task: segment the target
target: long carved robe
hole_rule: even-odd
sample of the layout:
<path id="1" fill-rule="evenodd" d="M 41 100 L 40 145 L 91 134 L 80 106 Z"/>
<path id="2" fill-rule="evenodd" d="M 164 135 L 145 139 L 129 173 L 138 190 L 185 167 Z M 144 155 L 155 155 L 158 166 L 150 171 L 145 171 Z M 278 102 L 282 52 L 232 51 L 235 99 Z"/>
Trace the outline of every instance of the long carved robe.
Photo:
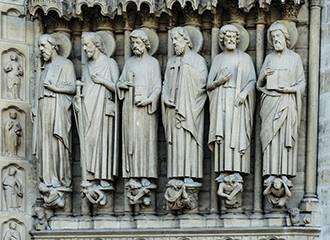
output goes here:
<path id="1" fill-rule="evenodd" d="M 156 178 L 158 174 L 157 137 L 158 121 L 157 117 L 158 103 L 161 90 L 161 78 L 159 62 L 151 56 L 146 55 L 141 58 L 134 56 L 128 59 L 125 65 L 119 81 L 130 85 L 129 90 L 119 90 L 119 99 L 123 100 L 122 119 L 122 154 L 123 178 L 145 177 Z M 144 107 L 137 107 L 134 102 L 150 98 L 152 103 Z"/>
<path id="2" fill-rule="evenodd" d="M 71 184 L 71 166 L 69 156 L 71 142 L 70 141 L 71 121 L 72 111 L 71 107 L 72 103 L 72 96 L 68 94 L 56 93 L 45 88 L 42 83 L 48 83 L 53 84 L 60 88 L 64 88 L 73 91 L 75 90 L 75 83 L 76 79 L 73 65 L 71 61 L 59 56 L 53 62 L 45 65 L 44 69 L 41 73 L 41 77 L 38 101 L 37 114 L 35 122 L 36 126 L 33 151 L 41 160 L 40 176 L 42 180 L 46 185 L 55 187 L 62 186 L 69 187 Z"/>
<path id="3" fill-rule="evenodd" d="M 10 119 L 7 123 L 5 127 L 5 145 L 7 153 L 11 156 L 16 156 L 18 148 L 21 143 L 20 138 L 22 134 L 22 128 L 20 122 L 16 119 Z"/>
<path id="4" fill-rule="evenodd" d="M 263 154 L 263 175 L 282 175 L 295 176 L 297 167 L 297 152 L 298 130 L 302 105 L 302 99 L 305 86 L 305 80 L 302 62 L 300 56 L 291 50 L 287 49 L 280 54 L 274 52 L 268 55 L 265 60 L 258 81 L 258 88 L 262 91 L 260 116 L 262 121 L 260 134 Z M 280 87 L 295 87 L 299 90 L 295 93 L 281 93 L 273 90 Z M 265 77 L 264 72 L 266 68 L 274 69 L 274 73 L 269 77 Z M 267 84 L 261 84 L 264 80 Z"/>
<path id="5" fill-rule="evenodd" d="M 166 70 L 162 95 L 163 123 L 165 131 L 167 146 L 167 159 L 168 169 L 167 173 L 169 178 L 178 177 L 202 178 L 203 170 L 203 143 L 204 109 L 204 105 L 207 98 L 206 90 L 207 70 L 206 62 L 200 55 L 193 51 L 189 51 L 182 57 L 173 57 L 169 59 Z M 163 102 L 169 100 L 175 103 L 175 108 L 169 108 Z"/>
<path id="6" fill-rule="evenodd" d="M 250 146 L 253 123 L 255 104 L 255 88 L 256 76 L 255 71 L 251 57 L 247 54 L 239 50 L 234 54 L 225 52 L 216 56 L 212 64 L 208 79 L 208 85 L 213 83 L 224 68 L 227 68 L 231 75 L 230 80 L 213 90 L 208 92 L 210 100 L 210 121 L 209 138 L 208 143 L 211 150 L 214 154 L 215 168 L 215 172 L 222 172 L 227 171 L 245 173 L 250 173 Z M 241 104 L 235 107 L 235 101 L 241 91 L 248 91 L 247 99 Z M 215 141 L 217 137 L 222 140 L 220 144 Z"/>
<path id="7" fill-rule="evenodd" d="M 7 210 L 12 209 L 16 209 L 20 208 L 21 205 L 20 198 L 24 197 L 23 196 L 23 188 L 21 182 L 14 176 L 9 175 L 5 177 L 4 178 L 2 184 L 3 185 L 5 200 L 5 202 L 7 206 Z"/>
<path id="8" fill-rule="evenodd" d="M 5 234 L 3 238 L 3 240 L 21 240 L 21 236 L 19 231 L 15 229 L 8 229 Z"/>
<path id="9" fill-rule="evenodd" d="M 113 59 L 101 54 L 97 60 L 93 61 L 89 61 L 83 71 L 82 80 L 84 82 L 82 108 L 83 124 L 77 124 L 83 129 L 85 145 L 84 158 L 86 162 L 87 179 L 91 180 L 95 179 L 108 180 L 112 180 L 113 176 L 117 176 L 117 142 L 116 117 L 118 113 L 115 93 L 107 89 L 104 85 L 94 83 L 90 75 L 97 75 L 115 85 L 119 77 L 119 71 L 117 63 Z"/>

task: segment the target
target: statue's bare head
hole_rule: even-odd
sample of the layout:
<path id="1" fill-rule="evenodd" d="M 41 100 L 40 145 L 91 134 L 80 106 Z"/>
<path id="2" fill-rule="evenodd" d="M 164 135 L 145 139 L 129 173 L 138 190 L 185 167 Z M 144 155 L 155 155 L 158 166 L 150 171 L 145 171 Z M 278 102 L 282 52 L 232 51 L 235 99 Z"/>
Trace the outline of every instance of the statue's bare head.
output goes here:
<path id="1" fill-rule="evenodd" d="M 130 34 L 130 38 L 131 48 L 135 56 L 141 56 L 148 51 L 151 47 L 149 39 L 146 33 L 142 30 L 137 29 L 139 30 L 135 30 Z"/>
<path id="2" fill-rule="evenodd" d="M 57 54 L 59 50 L 59 45 L 56 39 L 50 35 L 48 34 L 44 34 L 40 36 L 39 43 L 39 47 L 43 60 L 47 62 L 51 60 L 54 55 L 58 55 Z"/>
<path id="3" fill-rule="evenodd" d="M 16 222 L 13 222 L 13 221 L 9 223 L 9 228 L 12 230 L 16 230 L 17 226 Z"/>
<path id="4" fill-rule="evenodd" d="M 283 181 L 279 178 L 278 177 L 274 179 L 273 182 L 273 187 L 277 190 L 281 189 L 282 187 Z"/>
<path id="5" fill-rule="evenodd" d="M 175 54 L 178 56 L 184 55 L 187 49 L 191 49 L 192 47 L 192 42 L 189 35 L 188 31 L 185 28 L 181 27 L 176 27 L 172 29 L 170 35 L 173 43 Z"/>
<path id="6" fill-rule="evenodd" d="M 222 27 L 221 28 L 219 32 L 219 44 L 222 46 L 224 46 L 225 50 L 230 51 L 232 51 L 236 49 L 240 41 L 240 33 L 237 27 L 231 24 L 227 24 Z"/>
<path id="7" fill-rule="evenodd" d="M 289 46 L 290 46 L 290 36 L 288 30 L 284 24 L 278 23 L 274 23 L 276 24 L 272 24 L 268 31 L 271 38 L 271 42 L 276 52 L 281 52 Z"/>
<path id="8" fill-rule="evenodd" d="M 13 61 L 17 61 L 18 59 L 18 57 L 16 53 L 11 53 L 10 56 L 10 60 Z"/>
<path id="9" fill-rule="evenodd" d="M 82 47 L 86 54 L 89 59 L 93 58 L 96 59 L 99 54 L 100 53 L 105 54 L 105 50 L 103 41 L 101 37 L 101 36 L 96 33 L 92 32 L 84 32 L 82 35 Z"/>
<path id="10" fill-rule="evenodd" d="M 16 167 L 12 166 L 10 166 L 8 171 L 8 175 L 11 176 L 12 176 L 16 175 L 17 171 Z"/>

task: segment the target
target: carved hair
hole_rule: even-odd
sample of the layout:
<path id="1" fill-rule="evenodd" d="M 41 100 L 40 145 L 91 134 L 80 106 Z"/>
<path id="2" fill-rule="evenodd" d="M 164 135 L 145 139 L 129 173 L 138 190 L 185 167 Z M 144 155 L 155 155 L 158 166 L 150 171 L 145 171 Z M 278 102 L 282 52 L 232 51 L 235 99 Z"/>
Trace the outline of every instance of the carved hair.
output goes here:
<path id="1" fill-rule="evenodd" d="M 101 36 L 94 32 L 85 32 L 82 34 L 82 38 L 85 39 L 90 39 L 92 42 L 101 53 L 106 54 L 103 41 L 101 37 Z"/>
<path id="2" fill-rule="evenodd" d="M 268 30 L 269 34 L 269 36 L 271 36 L 270 32 L 277 30 L 281 31 L 284 35 L 286 40 L 287 47 L 289 47 L 291 43 L 290 42 L 290 36 L 287 28 L 284 24 L 278 23 L 274 23 L 276 24 L 272 24 Z"/>
<path id="3" fill-rule="evenodd" d="M 41 34 L 40 40 L 44 38 L 56 51 L 58 54 L 59 50 L 59 44 L 56 39 L 52 36 L 48 34 L 43 34 L 42 36 Z"/>
<path id="4" fill-rule="evenodd" d="M 185 42 L 186 41 L 189 48 L 192 49 L 192 42 L 188 32 L 187 31 L 187 30 L 182 27 L 176 27 L 171 30 L 171 39 L 174 33 L 176 33 L 180 35 L 180 36 L 184 38 Z"/>
<path id="5" fill-rule="evenodd" d="M 227 25 L 222 26 L 219 32 L 219 42 L 222 46 L 224 42 L 224 38 L 227 32 L 235 32 L 236 34 L 236 44 L 239 44 L 240 42 L 240 33 L 237 27 L 231 24 L 227 24 Z"/>
<path id="6" fill-rule="evenodd" d="M 137 30 L 132 31 L 130 35 L 130 39 L 133 38 L 138 38 L 142 40 L 145 45 L 146 49 L 149 50 L 150 50 L 151 46 L 149 39 L 146 33 L 142 30 L 137 29 Z"/>

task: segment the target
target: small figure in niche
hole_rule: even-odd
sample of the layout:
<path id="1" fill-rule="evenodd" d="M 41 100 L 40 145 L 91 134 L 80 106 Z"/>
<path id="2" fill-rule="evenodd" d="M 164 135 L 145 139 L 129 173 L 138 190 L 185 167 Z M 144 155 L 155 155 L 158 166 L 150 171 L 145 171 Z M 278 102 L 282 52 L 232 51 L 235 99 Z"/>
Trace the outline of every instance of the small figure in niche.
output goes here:
<path id="1" fill-rule="evenodd" d="M 6 65 L 4 68 L 4 72 L 6 73 L 7 77 L 7 86 L 8 92 L 7 90 L 7 95 L 9 99 L 20 99 L 19 93 L 20 89 L 21 82 L 23 74 L 23 68 L 19 62 L 18 57 L 16 53 L 12 53 L 10 56 L 10 60 Z"/>
<path id="2" fill-rule="evenodd" d="M 4 235 L 3 240 L 21 240 L 21 236 L 19 231 L 17 229 L 17 223 L 15 222 L 10 222 L 9 224 L 9 228 Z"/>
<path id="3" fill-rule="evenodd" d="M 13 166 L 10 166 L 8 170 L 8 175 L 4 177 L 2 183 L 4 191 L 5 202 L 6 208 L 7 210 L 11 210 L 18 211 L 21 207 L 22 205 L 21 200 L 23 197 L 23 191 L 22 184 L 18 178 L 17 177 L 17 168 Z"/>
<path id="4" fill-rule="evenodd" d="M 6 124 L 5 129 L 5 147 L 6 155 L 11 157 L 16 156 L 18 155 L 18 151 L 20 144 L 21 146 L 22 129 L 21 125 L 18 119 L 17 118 L 17 112 L 10 112 L 9 114 L 9 118 L 10 118 Z"/>

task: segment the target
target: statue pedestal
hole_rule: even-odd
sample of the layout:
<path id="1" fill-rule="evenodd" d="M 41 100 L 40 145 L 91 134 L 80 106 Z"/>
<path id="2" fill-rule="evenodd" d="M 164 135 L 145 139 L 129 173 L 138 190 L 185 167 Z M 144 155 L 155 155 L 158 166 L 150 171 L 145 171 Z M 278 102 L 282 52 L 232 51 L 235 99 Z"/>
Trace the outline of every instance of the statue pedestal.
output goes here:
<path id="1" fill-rule="evenodd" d="M 223 226 L 226 227 L 235 227 L 239 226 L 242 227 L 246 227 L 250 226 L 250 221 L 248 217 L 240 212 L 235 212 L 237 213 L 232 212 L 231 213 L 227 213 L 223 215 L 221 215 L 221 218 L 223 222 Z"/>
<path id="2" fill-rule="evenodd" d="M 181 215 L 178 217 L 179 223 L 179 227 L 182 228 L 192 228 L 196 227 L 197 228 L 206 227 L 206 223 L 201 215 L 192 213 L 188 213 L 186 214 Z"/>
<path id="3" fill-rule="evenodd" d="M 268 226 L 274 227 L 279 226 L 285 226 L 286 224 L 286 219 L 288 215 L 282 211 L 277 211 L 279 212 L 274 212 L 265 214 L 264 217 L 265 217 L 264 221 L 266 221 Z"/>
<path id="4" fill-rule="evenodd" d="M 155 215 L 151 214 L 141 214 L 135 217 L 134 217 L 136 224 L 136 228 L 140 229 L 151 228 L 161 228 L 163 227 L 159 217 Z"/>
<path id="5" fill-rule="evenodd" d="M 104 229 L 108 228 L 112 229 L 116 229 L 120 228 L 120 222 L 119 222 L 117 217 L 109 215 L 108 216 L 102 215 L 104 216 L 97 216 L 93 218 L 94 222 L 94 229 Z"/>
<path id="6" fill-rule="evenodd" d="M 131 212 L 126 212 L 126 213 L 118 218 L 120 224 L 120 228 L 123 229 L 132 229 L 136 228 L 136 223 L 133 216 L 132 217 Z"/>
<path id="7" fill-rule="evenodd" d="M 179 226 L 179 221 L 175 215 L 171 212 L 169 212 L 169 213 L 163 216 L 162 217 L 161 219 L 162 223 L 162 227 L 165 228 L 178 228 Z"/>
<path id="8" fill-rule="evenodd" d="M 73 217 L 63 216 L 55 216 L 51 218 L 50 217 L 49 223 L 50 229 L 55 230 L 65 230 L 74 229 L 78 229 L 78 223 L 77 219 Z"/>

